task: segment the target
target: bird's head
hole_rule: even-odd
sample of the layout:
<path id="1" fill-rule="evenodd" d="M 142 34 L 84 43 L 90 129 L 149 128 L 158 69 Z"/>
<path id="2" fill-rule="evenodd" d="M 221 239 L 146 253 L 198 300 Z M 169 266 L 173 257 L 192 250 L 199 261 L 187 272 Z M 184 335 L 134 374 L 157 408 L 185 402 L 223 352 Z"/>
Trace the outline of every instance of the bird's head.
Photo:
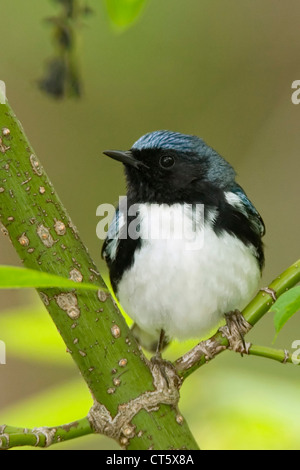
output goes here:
<path id="1" fill-rule="evenodd" d="M 235 172 L 231 165 L 201 139 L 195 136 L 162 130 L 149 133 L 137 140 L 129 151 L 117 151 L 113 150 L 105 151 L 104 154 L 124 164 L 128 186 L 128 190 L 134 197 L 142 202 L 157 202 L 166 203 L 184 201 L 190 202 L 195 194 L 199 193 L 199 188 L 208 187 L 214 187 L 219 190 L 230 188 L 235 182 Z"/>

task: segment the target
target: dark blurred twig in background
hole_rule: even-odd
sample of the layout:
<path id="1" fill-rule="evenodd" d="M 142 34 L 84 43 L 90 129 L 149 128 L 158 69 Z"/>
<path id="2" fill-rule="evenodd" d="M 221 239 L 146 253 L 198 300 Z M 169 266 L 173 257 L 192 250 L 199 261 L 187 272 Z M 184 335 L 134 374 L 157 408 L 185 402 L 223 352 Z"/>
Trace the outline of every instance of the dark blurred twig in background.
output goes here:
<path id="1" fill-rule="evenodd" d="M 82 84 L 79 68 L 78 54 L 77 47 L 79 30 L 82 25 L 81 20 L 93 12 L 86 3 L 79 0 L 52 0 L 60 5 L 60 10 L 57 15 L 46 19 L 52 28 L 54 51 L 53 57 L 47 61 L 45 74 L 38 82 L 39 87 L 47 94 L 55 98 L 60 99 L 66 97 L 80 97 L 82 90 Z"/>

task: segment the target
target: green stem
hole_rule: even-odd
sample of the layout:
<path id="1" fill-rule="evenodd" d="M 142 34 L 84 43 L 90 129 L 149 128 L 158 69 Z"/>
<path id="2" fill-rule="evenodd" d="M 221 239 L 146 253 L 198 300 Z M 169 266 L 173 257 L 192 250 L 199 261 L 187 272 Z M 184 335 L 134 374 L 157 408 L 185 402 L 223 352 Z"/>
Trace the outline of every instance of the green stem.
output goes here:
<path id="1" fill-rule="evenodd" d="M 292 355 L 286 350 L 278 350 L 274 348 L 264 346 L 256 345 L 252 345 L 249 349 L 249 355 L 252 355 L 266 358 L 274 360 L 283 363 L 292 363 Z"/>
<path id="2" fill-rule="evenodd" d="M 268 312 L 271 306 L 274 302 L 270 296 L 270 295 L 262 291 L 257 294 L 257 295 L 247 306 L 242 312 L 245 319 L 253 326 Z M 277 298 L 285 292 L 300 282 L 300 258 L 288 268 L 272 282 L 269 286 L 269 288 L 275 291 Z"/>

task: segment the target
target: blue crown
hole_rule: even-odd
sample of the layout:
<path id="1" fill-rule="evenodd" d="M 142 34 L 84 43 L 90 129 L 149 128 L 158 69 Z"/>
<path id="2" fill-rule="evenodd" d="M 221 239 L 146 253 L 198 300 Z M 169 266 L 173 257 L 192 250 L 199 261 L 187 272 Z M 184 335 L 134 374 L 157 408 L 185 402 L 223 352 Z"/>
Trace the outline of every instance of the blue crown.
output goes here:
<path id="1" fill-rule="evenodd" d="M 198 152 L 208 147 L 203 140 L 196 136 L 183 134 L 176 132 L 169 131 L 165 130 L 161 130 L 148 133 L 137 140 L 131 148 L 139 150 L 154 148 L 167 149 L 171 149 L 179 151 L 194 152 Z"/>

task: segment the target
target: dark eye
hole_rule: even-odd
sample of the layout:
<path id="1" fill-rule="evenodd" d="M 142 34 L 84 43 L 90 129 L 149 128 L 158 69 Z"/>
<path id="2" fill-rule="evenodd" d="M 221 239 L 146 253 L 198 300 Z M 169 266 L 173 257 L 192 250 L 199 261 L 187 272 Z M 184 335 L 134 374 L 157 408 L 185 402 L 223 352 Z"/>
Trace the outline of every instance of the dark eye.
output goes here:
<path id="1" fill-rule="evenodd" d="M 162 168 L 167 169 L 171 168 L 175 163 L 175 159 L 171 156 L 170 155 L 166 155 L 161 157 L 159 163 Z"/>

